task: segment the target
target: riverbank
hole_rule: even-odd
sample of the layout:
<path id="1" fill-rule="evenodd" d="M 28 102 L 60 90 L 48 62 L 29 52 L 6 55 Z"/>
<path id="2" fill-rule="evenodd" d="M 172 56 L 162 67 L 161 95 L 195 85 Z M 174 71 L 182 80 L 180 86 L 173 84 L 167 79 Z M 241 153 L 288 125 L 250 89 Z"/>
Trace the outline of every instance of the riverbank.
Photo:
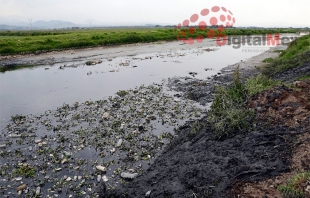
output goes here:
<path id="1" fill-rule="evenodd" d="M 279 189 L 299 170 L 309 170 L 309 154 L 306 150 L 309 143 L 309 106 L 309 88 L 310 84 L 309 79 L 296 84 L 289 88 L 284 86 L 271 88 L 271 90 L 256 94 L 250 101 L 257 103 L 261 102 L 261 106 L 251 106 L 247 108 L 254 108 L 255 120 L 252 127 L 220 140 L 216 134 L 212 125 L 208 124 L 208 115 L 199 121 L 188 123 L 177 130 L 177 136 L 151 166 L 146 173 L 132 181 L 120 189 L 115 190 L 102 187 L 102 197 L 109 197 L 113 196 L 120 197 L 239 197 L 281 197 Z M 198 80 L 173 79 L 171 84 L 173 89 L 183 92 L 183 96 L 202 103 L 212 102 L 215 87 L 209 84 Z M 231 74 L 215 77 L 214 84 L 226 86 L 232 82 L 233 78 L 231 71 L 224 69 L 223 73 L 227 72 Z M 252 66 L 262 67 L 262 60 L 273 55 L 265 53 L 254 58 L 243 65 L 249 65 L 256 60 L 260 64 Z M 259 73 L 255 68 L 244 67 L 240 69 L 244 77 L 250 77 Z M 283 111 L 284 106 L 294 108 L 287 118 L 288 112 L 276 112 Z M 309 63 L 307 62 L 298 67 L 299 70 L 309 69 Z M 304 189 L 297 189 L 303 192 L 307 187 L 307 179 L 301 181 Z M 289 81 L 294 81 L 299 77 L 310 74 L 304 73 L 299 76 L 293 75 Z M 302 110 L 302 119 L 298 117 L 298 123 L 294 118 L 301 112 L 296 109 Z M 238 65 L 242 66 L 243 62 L 228 68 L 233 70 Z M 261 93 L 268 100 L 259 99 Z M 294 70 L 286 70 L 281 73 L 290 73 Z M 275 114 L 263 114 L 275 110 Z M 291 173 L 282 176 L 286 171 Z M 294 100 L 294 107 L 290 105 Z M 284 116 L 279 119 L 278 114 Z M 274 122 L 278 119 L 278 125 Z M 280 106 L 274 107 L 276 103 Z M 258 119 L 260 117 L 265 119 Z"/>
<path id="2" fill-rule="evenodd" d="M 30 53 L 38 54 L 52 51 L 81 49 L 91 47 L 113 46 L 126 44 L 143 43 L 170 41 L 175 41 L 180 34 L 180 30 L 173 27 L 169 27 L 165 28 L 126 28 L 96 29 L 73 30 L 35 31 L 0 31 L 0 55 L 25 54 L 32 54 Z M 228 36 L 239 35 L 250 35 L 282 33 L 296 33 L 300 29 L 246 29 L 226 28 L 223 33 Z M 198 27 L 194 33 L 188 29 L 183 29 L 187 33 L 181 37 L 188 38 L 197 38 L 198 35 L 202 35 L 206 39 L 208 30 L 200 30 Z M 214 36 L 222 33 L 215 29 L 214 29 Z"/>

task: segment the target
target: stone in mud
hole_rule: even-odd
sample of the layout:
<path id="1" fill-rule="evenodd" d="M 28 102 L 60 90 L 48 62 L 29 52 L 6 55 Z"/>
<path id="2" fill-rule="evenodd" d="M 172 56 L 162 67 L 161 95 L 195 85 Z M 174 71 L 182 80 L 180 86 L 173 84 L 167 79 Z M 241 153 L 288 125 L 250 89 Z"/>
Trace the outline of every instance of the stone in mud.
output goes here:
<path id="1" fill-rule="evenodd" d="M 124 178 L 129 179 L 133 179 L 137 177 L 138 175 L 138 173 L 129 173 L 123 172 L 122 174 L 121 172 L 121 177 Z"/>
<path id="2" fill-rule="evenodd" d="M 150 191 L 147 191 L 145 195 L 145 197 L 149 197 L 151 193 L 151 189 Z"/>
<path id="3" fill-rule="evenodd" d="M 22 179 L 22 177 L 18 177 L 13 180 L 17 181 L 21 181 Z"/>
<path id="4" fill-rule="evenodd" d="M 69 162 L 68 161 L 66 158 L 62 160 L 61 163 L 62 164 L 67 163 L 65 162 Z"/>
<path id="5" fill-rule="evenodd" d="M 106 182 L 108 181 L 108 179 L 106 175 L 105 174 L 102 178 L 103 181 Z"/>
<path id="6" fill-rule="evenodd" d="M 19 186 L 16 188 L 16 191 L 21 191 L 25 189 L 26 189 L 27 185 L 25 184 L 23 184 Z"/>
<path id="7" fill-rule="evenodd" d="M 122 145 L 123 140 L 121 139 L 119 139 L 116 146 L 119 147 Z"/>
<path id="8" fill-rule="evenodd" d="M 106 172 L 106 167 L 100 166 L 96 166 L 96 169 L 101 171 Z"/>
<path id="9" fill-rule="evenodd" d="M 8 137 L 14 138 L 18 138 L 22 136 L 19 134 L 12 134 Z"/>
<path id="10" fill-rule="evenodd" d="M 175 103 L 176 102 L 180 102 L 182 100 L 178 98 L 174 98 Z M 181 97 L 180 95 L 179 97 Z"/>
<path id="11" fill-rule="evenodd" d="M 37 187 L 36 190 L 36 194 L 37 196 L 40 195 L 41 191 L 40 187 Z"/>
<path id="12" fill-rule="evenodd" d="M 6 144 L 2 144 L 1 146 L 0 144 L 0 148 L 5 148 L 6 146 Z"/>
<path id="13" fill-rule="evenodd" d="M 43 140 L 39 139 L 34 141 L 36 142 L 34 143 L 39 143 Z"/>
<path id="14" fill-rule="evenodd" d="M 102 117 L 102 119 L 108 119 L 110 116 L 111 115 L 107 112 L 105 112 Z"/>
<path id="15" fill-rule="evenodd" d="M 65 151 L 64 150 L 64 155 L 69 156 L 69 157 L 73 154 L 71 152 Z"/>
<path id="16" fill-rule="evenodd" d="M 73 178 L 69 177 L 65 180 L 68 182 L 72 180 L 72 179 Z"/>
<path id="17" fill-rule="evenodd" d="M 99 175 L 97 177 L 97 181 L 100 182 L 102 177 L 103 176 Z"/>
<path id="18" fill-rule="evenodd" d="M 61 171 L 63 169 L 61 168 L 56 168 L 55 171 Z"/>
<path id="19" fill-rule="evenodd" d="M 117 149 L 114 148 L 110 149 L 110 153 L 113 154 L 116 150 Z"/>

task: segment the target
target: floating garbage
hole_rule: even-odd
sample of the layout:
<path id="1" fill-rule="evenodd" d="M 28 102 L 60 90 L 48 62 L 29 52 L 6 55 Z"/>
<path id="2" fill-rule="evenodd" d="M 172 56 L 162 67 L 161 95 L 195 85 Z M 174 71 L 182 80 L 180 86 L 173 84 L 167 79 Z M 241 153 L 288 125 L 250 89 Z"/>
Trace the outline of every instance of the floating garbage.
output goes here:
<path id="1" fill-rule="evenodd" d="M 148 86 L 142 86 L 132 89 L 118 91 L 115 96 L 96 101 L 86 101 L 82 103 L 64 104 L 56 109 L 47 111 L 37 115 L 15 116 L 0 135 L 2 139 L 0 153 L 4 160 L 4 164 L 19 164 L 12 166 L 0 165 L 0 185 L 12 185 L 18 181 L 28 182 L 25 189 L 16 191 L 27 196 L 36 191 L 36 187 L 40 186 L 40 195 L 53 196 L 56 192 L 65 193 L 69 188 L 80 189 L 84 186 L 91 188 L 94 182 L 105 182 L 109 185 L 119 185 L 120 178 L 132 179 L 143 173 L 144 169 L 149 166 L 162 150 L 165 144 L 173 138 L 173 128 L 198 115 L 204 115 L 204 110 L 196 107 L 193 101 L 179 98 L 165 94 L 162 83 Z M 46 181 L 54 188 L 53 192 L 44 187 Z M 95 192 L 90 192 L 85 189 L 85 193 L 91 197 L 96 197 Z M 10 175 L 14 172 L 19 172 L 18 177 L 12 180 Z M 24 178 L 24 174 L 30 176 L 29 180 Z M 4 190 L 4 195 L 8 195 L 9 190 Z M 77 193 L 73 192 L 71 197 L 76 197 Z"/>

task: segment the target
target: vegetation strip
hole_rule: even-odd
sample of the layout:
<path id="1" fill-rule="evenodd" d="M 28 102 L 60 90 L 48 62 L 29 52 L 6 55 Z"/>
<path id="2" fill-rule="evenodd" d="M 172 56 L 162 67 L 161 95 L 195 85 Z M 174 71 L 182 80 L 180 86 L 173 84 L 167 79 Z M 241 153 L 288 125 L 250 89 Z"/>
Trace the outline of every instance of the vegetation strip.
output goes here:
<path id="1" fill-rule="evenodd" d="M 123 29 L 101 29 L 79 30 L 65 30 L 43 31 L 0 31 L 0 55 L 18 54 L 37 53 L 58 50 L 82 48 L 89 47 L 108 46 L 126 44 L 165 41 L 172 41 L 177 39 L 180 30 L 176 31 L 175 28 L 138 28 L 134 29 L 128 28 Z M 297 29 L 227 29 L 222 33 L 215 29 L 215 35 L 220 34 L 224 34 L 228 36 L 239 35 L 245 35 L 281 33 L 295 33 Z M 207 30 L 203 31 L 198 28 L 193 34 L 188 28 L 186 32 L 185 38 L 194 37 L 196 38 L 199 34 L 207 38 L 206 34 Z"/>

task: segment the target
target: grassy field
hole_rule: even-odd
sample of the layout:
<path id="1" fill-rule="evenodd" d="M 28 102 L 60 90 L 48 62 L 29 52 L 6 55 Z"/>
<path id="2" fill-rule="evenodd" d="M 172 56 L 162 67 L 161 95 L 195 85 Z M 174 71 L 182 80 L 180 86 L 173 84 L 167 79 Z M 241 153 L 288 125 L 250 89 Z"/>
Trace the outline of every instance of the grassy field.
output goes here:
<path id="1" fill-rule="evenodd" d="M 37 53 L 55 50 L 72 49 L 89 47 L 106 46 L 126 44 L 151 42 L 176 40 L 178 36 L 183 37 L 181 30 L 176 31 L 174 28 L 125 28 L 122 29 L 113 28 L 109 29 L 90 29 L 68 30 L 35 31 L 0 31 L 0 55 L 18 54 Z M 256 29 L 225 29 L 224 34 L 227 35 L 251 35 L 256 34 L 279 33 L 294 33 L 297 31 L 293 29 L 264 29 L 260 30 Z M 186 33 L 185 38 L 191 37 L 196 38 L 199 34 L 206 38 L 207 36 L 208 29 L 203 31 L 196 28 L 194 32 L 187 29 L 185 32 Z M 214 34 L 215 36 L 220 33 L 215 28 Z"/>
<path id="2" fill-rule="evenodd" d="M 283 51 L 278 58 L 274 60 L 272 59 L 265 59 L 264 61 L 268 63 L 269 63 L 266 67 L 262 68 L 262 73 L 267 76 L 271 77 L 277 73 L 278 72 L 283 71 L 287 69 L 293 68 L 297 66 L 302 64 L 307 61 L 310 61 L 310 35 L 306 35 L 308 36 L 299 37 L 301 38 L 297 39 L 291 43 L 290 44 L 287 50 Z"/>

